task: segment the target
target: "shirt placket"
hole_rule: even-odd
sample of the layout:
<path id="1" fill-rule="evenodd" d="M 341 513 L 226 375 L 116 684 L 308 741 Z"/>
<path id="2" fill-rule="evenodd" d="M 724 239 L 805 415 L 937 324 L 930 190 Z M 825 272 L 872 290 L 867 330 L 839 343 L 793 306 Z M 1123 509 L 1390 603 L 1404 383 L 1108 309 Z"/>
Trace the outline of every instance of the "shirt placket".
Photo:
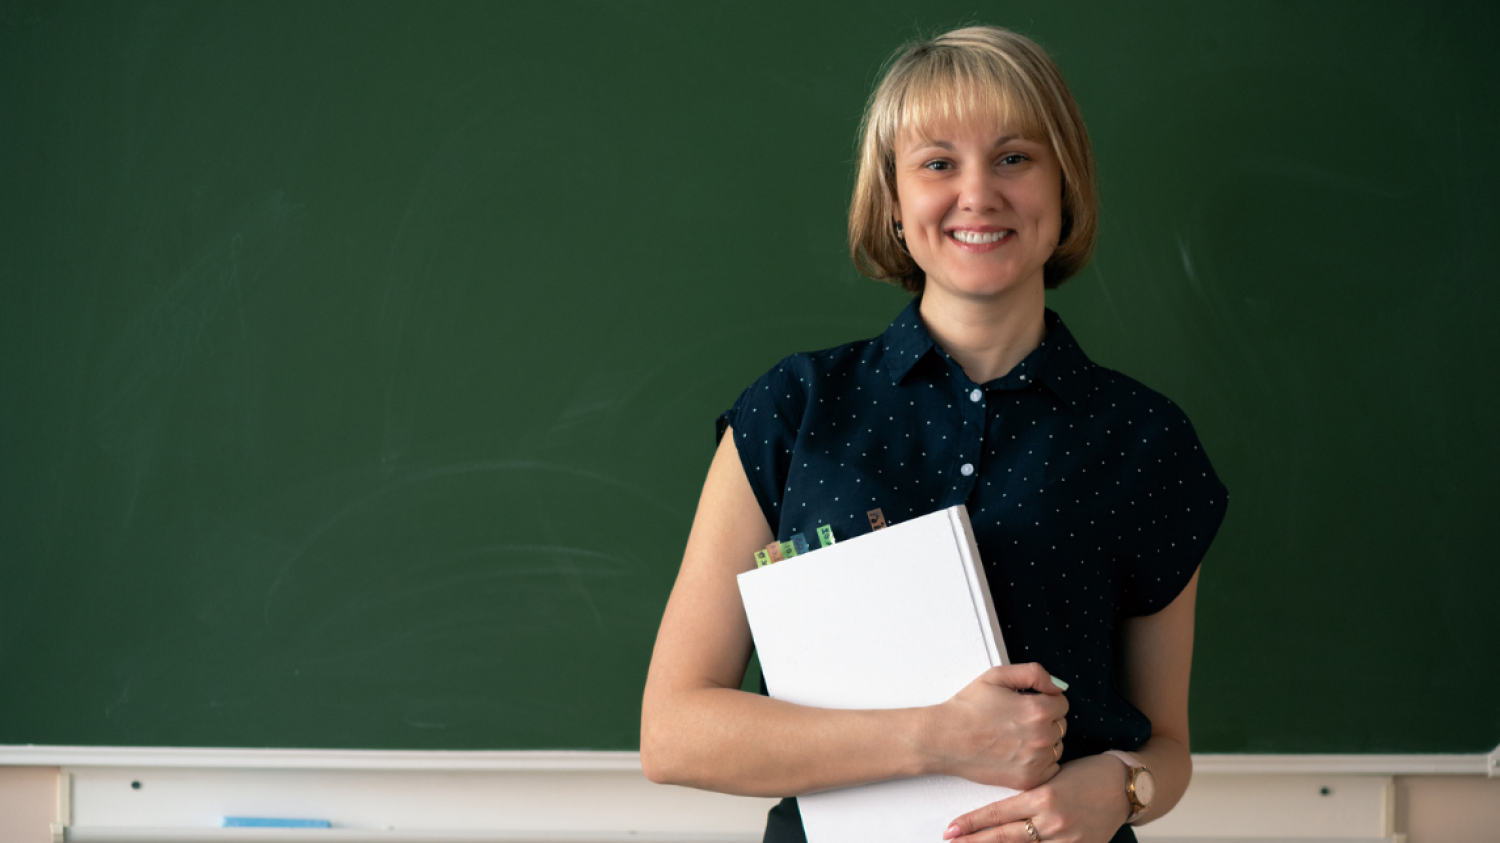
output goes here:
<path id="1" fill-rule="evenodd" d="M 984 389 L 977 387 L 965 378 L 959 378 L 955 381 L 962 386 L 955 402 L 960 411 L 961 421 L 949 490 L 945 507 L 967 502 L 975 487 L 978 479 L 986 416 L 989 397 Z"/>

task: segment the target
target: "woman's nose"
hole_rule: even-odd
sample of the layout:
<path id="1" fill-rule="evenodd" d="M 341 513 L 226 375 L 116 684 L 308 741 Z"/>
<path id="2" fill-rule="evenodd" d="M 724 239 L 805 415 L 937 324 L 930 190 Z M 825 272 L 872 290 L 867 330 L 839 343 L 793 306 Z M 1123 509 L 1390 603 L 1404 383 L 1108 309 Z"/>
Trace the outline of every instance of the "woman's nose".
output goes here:
<path id="1" fill-rule="evenodd" d="M 962 182 L 959 203 L 962 210 L 974 213 L 983 213 L 997 210 L 1004 203 L 993 174 L 986 171 L 976 171 L 971 169 Z"/>

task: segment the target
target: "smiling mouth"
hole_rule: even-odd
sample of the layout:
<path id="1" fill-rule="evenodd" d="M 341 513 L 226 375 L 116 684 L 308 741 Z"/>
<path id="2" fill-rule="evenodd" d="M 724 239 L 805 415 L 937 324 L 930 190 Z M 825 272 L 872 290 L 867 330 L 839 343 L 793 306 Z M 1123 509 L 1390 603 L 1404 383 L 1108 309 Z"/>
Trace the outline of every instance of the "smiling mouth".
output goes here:
<path id="1" fill-rule="evenodd" d="M 984 245 L 998 242 L 1014 232 L 1010 230 L 1004 230 L 984 232 L 965 230 L 955 230 L 949 232 L 949 236 L 962 243 L 974 245 Z"/>

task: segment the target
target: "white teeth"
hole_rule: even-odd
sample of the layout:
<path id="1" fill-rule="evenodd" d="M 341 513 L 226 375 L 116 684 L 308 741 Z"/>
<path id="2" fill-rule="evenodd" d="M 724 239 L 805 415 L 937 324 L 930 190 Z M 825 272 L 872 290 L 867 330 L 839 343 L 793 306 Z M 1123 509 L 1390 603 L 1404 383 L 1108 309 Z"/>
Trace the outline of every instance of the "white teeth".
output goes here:
<path id="1" fill-rule="evenodd" d="M 1011 232 L 1007 230 L 997 231 L 984 233 L 964 230 L 954 230 L 951 235 L 958 241 L 969 244 L 986 244 L 996 242 Z"/>

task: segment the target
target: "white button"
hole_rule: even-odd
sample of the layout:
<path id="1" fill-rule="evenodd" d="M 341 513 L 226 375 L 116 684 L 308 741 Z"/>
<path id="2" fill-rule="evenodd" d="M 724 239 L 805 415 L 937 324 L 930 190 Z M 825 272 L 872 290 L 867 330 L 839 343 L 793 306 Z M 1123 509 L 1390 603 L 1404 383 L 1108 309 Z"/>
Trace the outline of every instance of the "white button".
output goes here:
<path id="1" fill-rule="evenodd" d="M 966 463 L 961 466 L 960 472 L 965 476 L 969 476 L 973 474 L 974 470 L 972 464 Z"/>
<path id="2" fill-rule="evenodd" d="M 982 399 L 982 394 L 981 390 L 977 389 L 972 390 L 969 396 L 972 402 L 978 402 Z"/>

